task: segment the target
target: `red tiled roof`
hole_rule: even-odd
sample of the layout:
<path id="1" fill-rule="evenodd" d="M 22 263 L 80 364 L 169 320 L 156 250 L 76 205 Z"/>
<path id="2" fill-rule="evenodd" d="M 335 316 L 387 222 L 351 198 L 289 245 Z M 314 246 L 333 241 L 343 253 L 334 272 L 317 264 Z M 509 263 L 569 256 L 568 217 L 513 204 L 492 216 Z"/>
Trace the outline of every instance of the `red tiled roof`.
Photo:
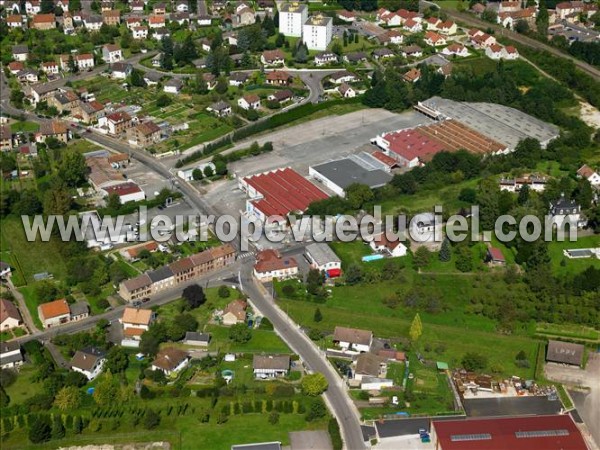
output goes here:
<path id="1" fill-rule="evenodd" d="M 53 14 L 37 14 L 37 15 L 33 17 L 32 23 L 34 24 L 49 23 L 54 23 L 55 21 L 55 15 Z"/>
<path id="2" fill-rule="evenodd" d="M 423 160 L 427 159 L 437 153 L 446 150 L 445 146 L 435 140 L 423 135 L 416 129 L 406 130 L 398 132 L 390 133 L 384 136 L 384 139 L 390 143 L 389 150 L 399 155 L 410 162 L 416 158 Z"/>
<path id="3" fill-rule="evenodd" d="M 374 157 L 391 168 L 397 165 L 397 161 L 395 160 L 391 157 L 380 151 L 376 151 L 372 153 L 373 158 Z"/>
<path id="4" fill-rule="evenodd" d="M 500 249 L 493 247 L 489 247 L 488 251 L 492 259 L 498 261 L 505 261 L 504 255 L 502 253 Z"/>
<path id="5" fill-rule="evenodd" d="M 60 299 L 55 301 L 50 302 L 39 305 L 39 310 L 43 318 L 43 319 L 47 319 L 70 314 L 70 309 L 68 304 L 65 299 Z"/>
<path id="6" fill-rule="evenodd" d="M 259 273 L 265 273 L 297 267 L 297 261 L 292 257 L 282 257 L 278 250 L 268 249 L 258 253 L 257 258 L 257 262 L 255 265 L 255 270 Z"/>
<path id="7" fill-rule="evenodd" d="M 530 450 L 534 449 L 555 450 L 586 450 L 587 446 L 580 432 L 570 416 L 566 415 L 540 416 L 527 416 L 503 418 L 498 417 L 494 418 L 438 421 L 433 421 L 439 448 L 446 450 L 482 450 L 486 449 L 505 450 Z M 482 435 L 483 439 L 468 440 L 475 435 Z"/>
<path id="8" fill-rule="evenodd" d="M 312 202 L 328 198 L 327 194 L 322 191 L 304 178 L 299 174 L 290 168 L 286 168 L 245 178 L 245 182 L 263 196 L 262 199 L 253 201 L 254 206 L 267 216 L 271 216 L 276 215 L 285 216 L 294 211 L 304 211 Z"/>
<path id="9" fill-rule="evenodd" d="M 120 196 L 122 196 L 140 192 L 143 190 L 136 184 L 132 182 L 126 182 L 124 183 L 104 188 L 108 195 L 115 193 Z"/>

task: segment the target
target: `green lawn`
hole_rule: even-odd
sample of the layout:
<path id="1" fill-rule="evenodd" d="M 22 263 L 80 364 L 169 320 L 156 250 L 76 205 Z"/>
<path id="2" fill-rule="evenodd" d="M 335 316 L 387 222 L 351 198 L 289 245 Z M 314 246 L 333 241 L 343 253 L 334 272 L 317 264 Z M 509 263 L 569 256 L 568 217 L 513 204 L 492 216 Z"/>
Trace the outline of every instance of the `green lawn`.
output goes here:
<path id="1" fill-rule="evenodd" d="M 19 374 L 16 380 L 13 384 L 6 388 L 6 392 L 10 399 L 11 404 L 16 404 L 20 403 L 34 395 L 43 391 L 43 384 L 32 381 L 36 371 L 36 367 L 30 364 L 26 364 L 19 369 Z"/>
<path id="2" fill-rule="evenodd" d="M 39 304 L 34 288 L 34 284 L 22 287 L 19 290 L 23 296 L 28 309 L 30 312 L 35 324 L 39 329 L 43 328 L 41 321 L 40 321 L 37 308 Z"/>
<path id="3" fill-rule="evenodd" d="M 569 249 L 586 248 L 595 248 L 600 247 L 600 236 L 596 235 L 590 236 L 578 237 L 577 241 L 573 242 L 568 241 L 560 242 L 554 241 L 548 244 L 548 251 L 551 257 L 554 274 L 558 276 L 564 276 L 581 272 L 591 266 L 600 268 L 600 260 L 595 258 L 579 259 L 570 259 L 563 254 L 563 250 Z M 561 264 L 564 260 L 564 266 Z"/>
<path id="4" fill-rule="evenodd" d="M 246 343 L 236 343 L 229 340 L 229 328 L 215 325 L 208 325 L 205 330 L 211 333 L 212 337 L 210 348 L 212 350 L 217 350 L 222 353 L 230 352 L 241 353 L 290 353 L 289 348 L 274 331 L 256 329 L 252 330 L 252 338 Z"/>
<path id="5" fill-rule="evenodd" d="M 22 132 L 27 133 L 36 133 L 39 129 L 39 124 L 34 122 L 24 121 L 19 121 L 11 124 L 11 131 L 14 133 Z"/>
<path id="6" fill-rule="evenodd" d="M 541 336 L 550 338 L 557 337 L 561 337 L 577 340 L 599 342 L 600 340 L 600 331 L 594 329 L 590 327 L 580 325 L 568 324 L 541 323 L 536 325 L 535 332 Z"/>

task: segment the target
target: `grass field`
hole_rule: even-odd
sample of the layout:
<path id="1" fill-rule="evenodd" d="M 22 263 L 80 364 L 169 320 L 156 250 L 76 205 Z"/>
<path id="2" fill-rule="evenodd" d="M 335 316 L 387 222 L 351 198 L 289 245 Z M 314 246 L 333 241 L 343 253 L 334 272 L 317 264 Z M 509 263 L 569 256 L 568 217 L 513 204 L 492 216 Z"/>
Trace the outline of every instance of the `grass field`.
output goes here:
<path id="1" fill-rule="evenodd" d="M 40 393 L 43 389 L 42 383 L 37 383 L 33 381 L 33 377 L 36 371 L 36 367 L 30 364 L 25 364 L 19 371 L 19 375 L 14 383 L 6 388 L 6 392 L 9 397 L 12 405 L 20 403 L 34 395 Z"/>
<path id="2" fill-rule="evenodd" d="M 564 276 L 581 272 L 591 266 L 600 268 L 600 260 L 595 258 L 579 259 L 570 259 L 563 255 L 563 250 L 567 249 L 588 248 L 593 248 L 600 247 L 600 236 L 596 235 L 579 237 L 576 242 L 565 241 L 561 242 L 554 241 L 548 244 L 548 249 L 552 262 L 554 274 L 558 276 Z M 564 260 L 564 266 L 560 264 Z"/>
<path id="3" fill-rule="evenodd" d="M 590 327 L 578 325 L 566 324 L 539 323 L 535 329 L 535 333 L 544 337 L 560 337 L 577 340 L 596 342 L 600 342 L 600 331 L 594 329 Z"/>
<path id="4" fill-rule="evenodd" d="M 22 132 L 25 133 L 36 133 L 39 129 L 39 124 L 34 122 L 24 121 L 19 121 L 11 124 L 11 131 L 14 133 Z"/>
<path id="5" fill-rule="evenodd" d="M 221 352 L 248 353 L 290 353 L 289 348 L 274 331 L 256 329 L 252 330 L 252 338 L 246 343 L 237 343 L 229 340 L 229 328 L 215 325 L 208 325 L 205 330 L 211 333 L 212 337 L 210 349 Z"/>

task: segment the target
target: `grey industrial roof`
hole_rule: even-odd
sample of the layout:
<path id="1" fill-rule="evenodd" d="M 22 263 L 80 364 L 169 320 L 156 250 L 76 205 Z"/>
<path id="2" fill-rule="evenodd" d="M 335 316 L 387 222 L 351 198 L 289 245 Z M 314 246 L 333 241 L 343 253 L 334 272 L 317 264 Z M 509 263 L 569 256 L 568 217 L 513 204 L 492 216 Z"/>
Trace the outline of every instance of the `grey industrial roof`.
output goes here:
<path id="1" fill-rule="evenodd" d="M 553 340 L 550 340 L 548 344 L 546 359 L 547 361 L 551 361 L 575 365 L 581 365 L 584 352 L 584 347 L 582 344 L 578 344 Z"/>
<path id="2" fill-rule="evenodd" d="M 452 118 L 497 141 L 506 145 L 511 149 L 515 148 L 519 141 L 527 137 L 534 138 L 543 143 L 552 139 L 560 134 L 558 127 L 544 122 L 516 109 L 500 105 L 488 103 L 477 103 L 459 102 L 435 96 L 421 103 L 440 112 L 446 116 Z"/>
<path id="3" fill-rule="evenodd" d="M 315 261 L 319 265 L 323 265 L 329 262 L 341 262 L 340 259 L 326 243 L 312 243 L 306 247 L 306 250 Z"/>
<path id="4" fill-rule="evenodd" d="M 151 272 L 147 273 L 149 277 L 153 283 L 158 282 L 164 280 L 173 276 L 173 273 L 169 266 L 163 266 Z"/>
<path id="5" fill-rule="evenodd" d="M 571 250 L 567 250 L 567 252 L 570 256 L 575 257 L 591 257 L 593 254 L 591 250 L 589 249 L 569 249 Z"/>
<path id="6" fill-rule="evenodd" d="M 362 167 L 353 160 L 346 158 L 311 167 L 316 171 L 333 183 L 343 189 L 354 183 L 364 184 L 372 188 L 381 187 L 390 181 L 392 176 L 381 170 L 368 170 Z"/>

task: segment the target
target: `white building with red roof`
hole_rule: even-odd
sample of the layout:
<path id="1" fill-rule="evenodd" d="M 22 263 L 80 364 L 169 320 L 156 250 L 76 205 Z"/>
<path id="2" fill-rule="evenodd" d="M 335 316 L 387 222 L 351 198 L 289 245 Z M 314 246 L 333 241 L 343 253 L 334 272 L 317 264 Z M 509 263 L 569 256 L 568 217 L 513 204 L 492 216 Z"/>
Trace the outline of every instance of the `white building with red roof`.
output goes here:
<path id="1" fill-rule="evenodd" d="M 129 181 L 127 182 L 103 188 L 102 191 L 106 195 L 104 196 L 108 197 L 113 194 L 118 196 L 121 204 L 133 201 L 141 201 L 146 199 L 145 194 L 143 190 L 134 182 Z"/>
<path id="2" fill-rule="evenodd" d="M 429 160 L 437 153 L 445 150 L 445 146 L 433 139 L 420 133 L 418 129 L 409 129 L 394 132 L 386 133 L 375 138 L 376 144 L 385 151 L 386 154 L 398 161 L 399 165 L 410 168 L 418 166 Z"/>
<path id="3" fill-rule="evenodd" d="M 254 267 L 254 275 L 260 282 L 267 282 L 276 279 L 285 279 L 296 276 L 298 273 L 298 265 L 296 259 L 292 257 L 282 256 L 277 250 L 271 249 L 267 249 L 258 253 L 257 257 L 257 261 Z"/>
<path id="4" fill-rule="evenodd" d="M 328 195 L 290 168 L 283 168 L 239 179 L 239 188 L 247 194 L 246 211 L 247 216 L 258 220 L 263 223 L 268 222 L 269 217 L 276 216 L 285 217 L 294 212 L 304 212 L 312 202 L 328 198 Z"/>
<path id="5" fill-rule="evenodd" d="M 408 248 L 397 239 L 391 240 L 386 236 L 386 233 L 382 233 L 371 241 L 369 245 L 374 251 L 386 253 L 392 257 L 397 257 L 406 256 Z"/>

